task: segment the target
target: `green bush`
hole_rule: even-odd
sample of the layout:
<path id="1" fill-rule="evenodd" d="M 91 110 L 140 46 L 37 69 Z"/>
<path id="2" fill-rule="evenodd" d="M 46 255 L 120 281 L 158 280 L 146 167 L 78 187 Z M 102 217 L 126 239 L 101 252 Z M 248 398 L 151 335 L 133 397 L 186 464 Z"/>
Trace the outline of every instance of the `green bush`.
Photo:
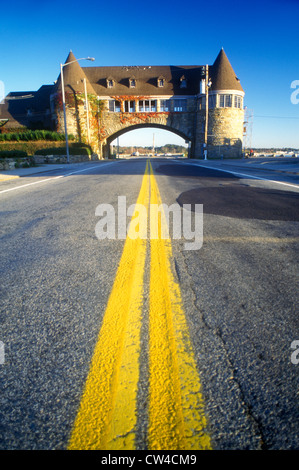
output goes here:
<path id="1" fill-rule="evenodd" d="M 4 151 L 0 151 L 0 158 L 26 158 L 27 156 L 27 152 L 18 150 L 2 150 Z"/>
<path id="2" fill-rule="evenodd" d="M 82 142 L 72 142 L 71 145 L 71 147 L 76 148 L 82 148 L 84 147 L 91 148 L 90 145 L 87 144 Z"/>
<path id="3" fill-rule="evenodd" d="M 65 147 L 50 148 L 46 148 L 40 149 L 35 151 L 35 155 L 40 155 L 44 156 L 51 155 L 66 155 L 66 147 L 64 146 Z M 92 150 L 87 146 L 82 146 L 82 143 L 81 146 L 71 146 L 69 149 L 69 154 L 72 155 L 90 155 L 92 154 Z"/>
<path id="4" fill-rule="evenodd" d="M 5 133 L 0 133 L 0 141 L 4 142 L 6 141 L 13 142 L 11 141 L 17 142 L 24 141 L 24 142 L 41 140 L 58 141 L 65 141 L 65 134 L 61 134 L 55 131 L 45 130 L 26 130 L 22 131 Z M 76 138 L 71 134 L 67 136 L 71 141 Z"/>
<path id="5" fill-rule="evenodd" d="M 51 141 L 47 140 L 41 141 L 42 140 L 36 141 L 31 141 L 33 140 L 27 142 L 23 141 L 16 142 L 14 141 L 6 141 L 0 142 L 0 150 L 7 151 L 18 150 L 25 151 L 29 155 L 34 155 L 37 150 L 50 148 L 55 147 L 60 147 L 64 146 L 64 142 L 58 141 Z M 70 142 L 70 146 L 73 146 L 75 144 L 72 142 Z"/>

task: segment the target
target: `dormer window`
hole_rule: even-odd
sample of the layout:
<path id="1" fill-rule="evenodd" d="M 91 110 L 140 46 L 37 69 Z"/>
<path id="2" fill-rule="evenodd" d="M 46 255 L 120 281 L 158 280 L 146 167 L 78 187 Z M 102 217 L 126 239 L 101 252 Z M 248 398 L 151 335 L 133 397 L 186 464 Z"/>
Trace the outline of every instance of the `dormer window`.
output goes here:
<path id="1" fill-rule="evenodd" d="M 133 77 L 129 79 L 129 84 L 130 88 L 135 88 L 136 86 L 136 79 Z"/>
<path id="2" fill-rule="evenodd" d="M 113 88 L 114 86 L 114 79 L 112 77 L 108 77 L 106 81 L 107 83 L 107 88 Z"/>
<path id="3" fill-rule="evenodd" d="M 158 87 L 162 87 L 160 88 L 164 87 L 165 81 L 164 77 L 159 77 L 157 81 L 157 82 Z"/>
<path id="4" fill-rule="evenodd" d="M 187 86 L 187 82 L 185 76 L 182 76 L 180 79 L 180 88 L 186 88 Z"/>

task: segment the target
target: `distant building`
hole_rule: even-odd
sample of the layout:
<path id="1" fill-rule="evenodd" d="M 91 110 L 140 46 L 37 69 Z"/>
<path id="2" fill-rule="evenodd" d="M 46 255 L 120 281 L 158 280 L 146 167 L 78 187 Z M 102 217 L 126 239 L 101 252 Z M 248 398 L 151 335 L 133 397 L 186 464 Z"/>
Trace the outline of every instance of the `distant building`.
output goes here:
<path id="1" fill-rule="evenodd" d="M 89 142 L 101 159 L 109 156 L 111 142 L 125 132 L 142 127 L 157 127 L 171 131 L 179 135 L 189 143 L 189 157 L 202 158 L 207 147 L 208 158 L 237 158 L 242 156 L 244 109 L 243 103 L 244 91 L 223 49 L 222 48 L 212 66 L 208 66 L 209 87 L 205 86 L 205 65 L 169 66 L 99 66 L 82 67 L 71 51 L 67 58 L 63 69 L 68 133 L 75 135 L 78 140 Z M 5 130 L 23 127 L 34 128 L 49 128 L 64 133 L 64 118 L 62 102 L 61 78 L 60 74 L 54 85 L 43 85 L 37 92 L 10 93 L 0 107 L 0 122 Z M 208 126 L 206 127 L 206 91 L 208 91 Z M 33 95 L 25 99 L 24 95 Z M 22 94 L 23 99 L 16 99 Z"/>

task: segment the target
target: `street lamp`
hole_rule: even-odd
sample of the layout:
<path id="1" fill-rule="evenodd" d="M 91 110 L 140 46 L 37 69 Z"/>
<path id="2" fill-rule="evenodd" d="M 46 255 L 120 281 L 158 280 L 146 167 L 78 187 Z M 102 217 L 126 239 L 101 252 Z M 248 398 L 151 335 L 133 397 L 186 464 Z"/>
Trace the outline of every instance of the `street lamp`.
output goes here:
<path id="1" fill-rule="evenodd" d="M 68 164 L 70 159 L 69 156 L 69 147 L 67 129 L 66 113 L 65 98 L 64 82 L 63 75 L 63 67 L 64 67 L 72 63 L 76 62 L 80 60 L 88 60 L 93 61 L 96 59 L 89 57 L 85 58 L 82 58 L 75 60 L 62 64 L 60 64 L 61 77 L 62 95 L 63 106 L 64 116 L 64 122 L 65 132 L 66 144 L 67 162 Z"/>
<path id="2" fill-rule="evenodd" d="M 211 87 L 212 83 L 210 79 L 209 78 L 209 67 L 210 66 L 206 65 L 205 70 L 205 99 L 206 103 L 205 104 L 205 126 L 204 147 L 204 159 L 207 160 L 207 156 L 208 126 L 208 122 L 209 102 L 209 88 Z"/>

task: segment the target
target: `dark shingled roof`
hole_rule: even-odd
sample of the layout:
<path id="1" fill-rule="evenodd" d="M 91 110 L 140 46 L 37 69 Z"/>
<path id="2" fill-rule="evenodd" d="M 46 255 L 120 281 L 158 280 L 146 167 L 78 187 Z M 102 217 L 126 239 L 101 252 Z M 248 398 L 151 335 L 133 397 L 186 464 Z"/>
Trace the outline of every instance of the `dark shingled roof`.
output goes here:
<path id="1" fill-rule="evenodd" d="M 64 74 L 65 88 L 74 91 L 82 93 L 84 91 L 83 78 L 86 78 L 87 88 L 87 92 L 93 94 L 104 97 L 117 96 L 173 96 L 171 95 L 184 96 L 195 95 L 199 93 L 199 84 L 202 77 L 202 65 L 168 66 L 113 66 L 81 67 L 71 50 L 65 62 L 73 62 L 64 68 Z M 243 89 L 223 49 L 222 49 L 218 55 L 214 63 L 210 68 L 210 77 L 212 81 L 212 85 L 211 90 L 236 90 L 243 91 Z M 158 78 L 164 77 L 164 87 L 158 87 Z M 135 78 L 136 83 L 134 87 L 130 87 L 130 79 Z M 57 81 L 57 90 L 61 89 L 60 75 Z M 108 87 L 108 79 L 113 79 L 113 87 Z M 185 80 L 186 86 L 182 86 L 182 80 Z"/>
<path id="2" fill-rule="evenodd" d="M 214 63 L 210 68 L 209 73 L 212 83 L 211 90 L 233 90 L 244 91 L 224 51 L 222 47 Z"/>
<path id="3" fill-rule="evenodd" d="M 102 96 L 128 96 L 133 95 L 146 96 L 155 95 L 159 96 L 176 95 L 193 95 L 198 93 L 200 76 L 200 66 L 141 66 L 114 66 L 92 67 L 84 67 L 83 69 L 97 95 Z M 113 78 L 115 82 L 112 88 L 107 88 L 107 77 Z M 130 88 L 129 80 L 133 78 L 137 81 L 135 88 Z M 164 87 L 158 87 L 158 79 L 164 77 Z M 181 78 L 184 76 L 186 80 L 186 88 L 181 87 Z"/>
<path id="4" fill-rule="evenodd" d="M 29 126 L 35 122 L 33 121 L 42 121 L 45 126 L 50 126 L 50 114 L 46 114 L 46 110 L 50 110 L 50 95 L 53 93 L 54 85 L 43 85 L 36 91 L 10 92 L 5 98 L 4 103 L 0 105 L 0 119 L 8 119 L 8 123 L 4 126 L 8 128 L 14 128 L 22 126 Z M 28 110 L 30 110 L 32 114 L 28 115 Z"/>

